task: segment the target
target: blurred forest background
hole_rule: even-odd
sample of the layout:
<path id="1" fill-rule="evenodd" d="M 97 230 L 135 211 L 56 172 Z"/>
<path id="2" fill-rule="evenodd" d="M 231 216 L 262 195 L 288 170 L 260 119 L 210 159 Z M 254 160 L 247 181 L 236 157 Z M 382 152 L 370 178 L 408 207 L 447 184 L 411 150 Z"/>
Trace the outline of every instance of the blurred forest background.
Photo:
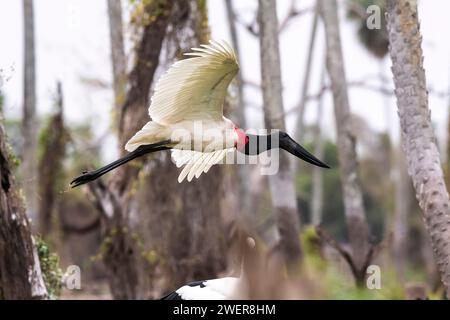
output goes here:
<path id="1" fill-rule="evenodd" d="M 401 0 L 389 7 L 383 0 L 245 0 L 181 0 L 12 1 L 0 0 L 0 109 L 2 113 L 0 133 L 0 162 L 3 191 L 1 195 L 0 298 L 41 297 L 68 299 L 154 299 L 190 281 L 224 276 L 233 268 L 237 240 L 242 232 L 249 232 L 257 241 L 259 257 L 255 257 L 253 284 L 258 287 L 251 297 L 266 298 L 388 299 L 442 298 L 450 284 L 449 258 L 445 256 L 449 217 L 445 186 L 439 178 L 441 167 L 448 183 L 450 171 L 448 138 L 450 97 L 450 44 L 443 33 L 448 23 L 441 7 L 450 3 L 418 1 L 427 85 L 420 75 L 421 63 L 416 61 L 417 70 L 405 67 L 418 80 L 416 90 L 402 87 L 401 65 L 390 70 L 392 63 L 404 63 L 402 47 L 389 46 L 390 40 L 404 36 L 395 26 L 398 21 L 392 14 L 389 34 L 385 12 L 404 5 L 414 13 L 410 28 L 417 28 L 416 1 Z M 241 72 L 232 84 L 225 102 L 225 113 L 242 128 L 286 127 L 289 134 L 332 167 L 326 171 L 291 158 L 288 177 L 296 193 L 288 210 L 276 207 L 277 190 L 271 187 L 271 177 L 261 175 L 256 165 L 216 166 L 193 182 L 177 184 L 178 170 L 166 151 L 129 164 L 86 186 L 70 190 L 69 181 L 83 171 L 103 165 L 124 153 L 123 144 L 148 120 L 147 109 L 156 80 L 183 53 L 211 39 L 224 39 L 233 46 L 240 58 Z M 60 283 L 64 273 L 71 264 L 81 268 L 81 290 L 70 290 Z M 368 265 L 381 267 L 381 289 L 369 290 L 366 285 Z M 279 96 L 279 118 L 268 119 L 268 94 Z M 408 97 L 426 97 L 419 102 L 426 115 L 401 109 L 408 101 Z M 380 29 L 366 27 L 372 3 L 380 9 Z M 421 35 L 412 31 L 404 42 L 414 50 L 421 46 L 414 38 Z M 422 159 L 430 160 L 431 175 L 419 176 Z M 428 137 L 423 150 L 433 150 L 422 155 L 417 137 Z M 416 119 L 421 126 L 415 134 L 408 131 Z M 21 276 L 19 271 L 32 268 L 34 277 Z M 427 200 L 430 195 L 438 197 L 436 204 Z M 404 128 L 401 138 L 398 111 Z M 432 191 L 421 194 L 431 184 Z M 429 127 L 428 109 L 432 110 Z"/>

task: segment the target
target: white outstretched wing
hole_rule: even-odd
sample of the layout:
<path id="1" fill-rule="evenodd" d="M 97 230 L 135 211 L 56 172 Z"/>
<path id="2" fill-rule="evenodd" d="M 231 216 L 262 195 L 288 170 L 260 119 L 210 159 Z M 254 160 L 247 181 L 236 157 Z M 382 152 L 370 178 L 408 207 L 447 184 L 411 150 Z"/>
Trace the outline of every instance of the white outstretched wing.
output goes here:
<path id="1" fill-rule="evenodd" d="M 163 124 L 169 124 L 184 120 L 221 120 L 223 115 L 223 104 L 228 86 L 237 73 L 239 68 L 236 56 L 232 48 L 224 42 L 210 41 L 210 45 L 201 45 L 201 48 L 193 48 L 193 52 L 185 54 L 193 57 L 176 62 L 159 80 L 156 85 L 149 109 L 149 114 L 153 121 Z"/>
<path id="2" fill-rule="evenodd" d="M 211 152 L 201 152 L 197 151 L 185 150 L 172 149 L 172 158 L 175 162 L 178 168 L 184 166 L 178 178 L 178 182 L 181 183 L 186 177 L 189 182 L 195 177 L 197 178 L 203 173 L 208 172 L 210 168 L 214 165 L 219 163 L 226 157 L 228 153 L 235 151 L 235 148 L 229 148 L 227 149 L 219 150 Z"/>

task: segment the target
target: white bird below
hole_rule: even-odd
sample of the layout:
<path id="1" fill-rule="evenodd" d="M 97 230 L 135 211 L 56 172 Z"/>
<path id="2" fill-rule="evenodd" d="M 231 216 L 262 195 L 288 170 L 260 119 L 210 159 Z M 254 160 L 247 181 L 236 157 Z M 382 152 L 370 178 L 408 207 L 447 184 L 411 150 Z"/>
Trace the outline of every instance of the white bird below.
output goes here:
<path id="1" fill-rule="evenodd" d="M 225 300 L 230 299 L 238 293 L 240 283 L 240 279 L 235 277 L 225 277 L 209 280 L 192 282 L 172 292 L 161 298 L 161 300 Z"/>
<path id="2" fill-rule="evenodd" d="M 246 271 L 249 267 L 245 265 L 250 257 L 251 253 L 255 253 L 256 241 L 251 237 L 246 237 L 245 241 L 236 241 L 237 247 L 234 248 L 238 250 L 232 260 L 233 261 L 234 269 L 231 273 L 239 276 L 229 276 L 215 279 L 199 281 L 195 281 L 183 286 L 161 298 L 161 300 L 225 300 L 240 299 L 244 296 L 247 289 L 247 284 Z M 240 239 L 239 234 L 236 238 Z"/>

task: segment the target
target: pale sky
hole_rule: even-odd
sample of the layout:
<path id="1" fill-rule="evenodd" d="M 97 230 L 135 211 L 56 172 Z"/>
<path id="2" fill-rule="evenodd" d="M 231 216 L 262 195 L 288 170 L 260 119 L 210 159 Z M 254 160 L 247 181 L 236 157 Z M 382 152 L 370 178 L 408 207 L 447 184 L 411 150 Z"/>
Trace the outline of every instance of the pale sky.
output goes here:
<path id="1" fill-rule="evenodd" d="M 108 131 L 113 98 L 112 89 L 93 88 L 82 83 L 81 78 L 92 78 L 111 83 L 110 52 L 106 0 L 35 0 L 35 10 L 38 112 L 42 116 L 52 111 L 52 100 L 57 80 L 62 80 L 65 99 L 66 121 L 82 123 L 88 121 L 95 124 L 98 136 Z M 22 0 L 0 0 L 0 67 L 5 81 L 2 89 L 6 96 L 5 112 L 7 117 L 17 117 L 21 115 L 22 95 L 22 63 L 23 55 Z M 423 1 L 418 2 L 428 87 L 438 92 L 448 92 L 450 87 L 450 44 L 448 40 L 450 1 L 438 0 Z M 280 38 L 284 106 L 287 111 L 298 103 L 312 20 L 312 13 L 308 13 L 293 19 Z M 341 6 L 341 33 L 348 81 L 358 81 L 377 76 L 381 69 L 386 77 L 391 78 L 389 57 L 380 63 L 366 52 L 358 41 L 354 24 L 346 20 Z M 387 109 L 392 123 L 391 134 L 397 135 L 398 121 L 394 99 L 384 97 L 368 89 L 350 88 L 350 101 L 352 111 L 366 119 L 374 129 L 381 131 L 386 129 Z M 260 74 L 259 63 L 259 40 L 239 26 L 241 65 L 244 79 L 259 83 Z M 212 38 L 230 40 L 224 4 L 224 0 L 208 0 Z M 444 140 L 450 99 L 430 95 L 430 108 L 440 141 Z M 257 110 L 261 103 L 261 93 L 249 86 L 245 91 L 246 99 L 250 105 L 247 111 L 252 128 L 262 127 L 262 114 Z M 323 63 L 324 42 L 322 27 L 320 23 L 313 65 L 311 93 L 317 92 Z M 257 5 L 257 0 L 234 0 L 236 10 L 243 20 L 249 21 L 253 19 Z M 334 119 L 331 97 L 327 94 L 325 102 L 325 130 L 330 136 L 334 135 Z M 105 161 L 113 159 L 118 151 L 112 136 L 103 145 Z M 279 20 L 283 20 L 291 0 L 277 0 Z M 314 108 L 316 104 L 311 102 L 308 107 L 307 121 L 315 121 Z M 303 9 L 311 7 L 314 2 L 310 0 L 298 0 L 298 8 Z M 287 118 L 289 132 L 293 131 L 296 113 Z M 371 83 L 379 85 L 376 80 Z M 385 84 L 392 87 L 392 83 Z"/>

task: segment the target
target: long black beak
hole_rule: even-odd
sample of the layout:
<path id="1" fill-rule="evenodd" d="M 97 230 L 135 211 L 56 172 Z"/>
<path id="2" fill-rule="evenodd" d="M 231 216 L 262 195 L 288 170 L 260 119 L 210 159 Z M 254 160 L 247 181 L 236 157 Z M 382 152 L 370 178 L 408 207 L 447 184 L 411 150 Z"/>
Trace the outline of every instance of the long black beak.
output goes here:
<path id="1" fill-rule="evenodd" d="M 279 132 L 279 147 L 287 151 L 293 155 L 307 162 L 320 167 L 325 168 L 330 168 L 329 166 L 317 158 L 292 139 L 289 135 L 283 132 Z"/>

